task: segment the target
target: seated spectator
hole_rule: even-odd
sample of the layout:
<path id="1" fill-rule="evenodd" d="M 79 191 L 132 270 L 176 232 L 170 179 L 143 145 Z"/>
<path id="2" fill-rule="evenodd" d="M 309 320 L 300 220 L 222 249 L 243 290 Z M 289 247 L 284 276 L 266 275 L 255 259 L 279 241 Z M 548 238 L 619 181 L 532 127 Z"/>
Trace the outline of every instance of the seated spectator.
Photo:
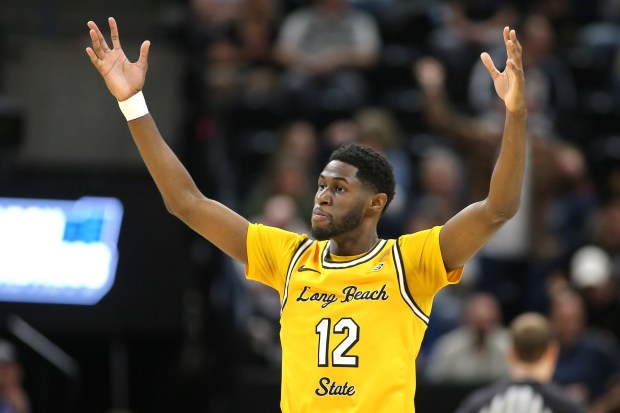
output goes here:
<path id="1" fill-rule="evenodd" d="M 427 372 L 427 377 L 431 382 L 450 383 L 483 383 L 508 377 L 508 368 L 506 360 L 506 352 L 508 348 L 508 336 L 505 330 L 501 325 L 501 318 L 499 306 L 493 296 L 482 293 L 478 293 L 471 296 L 466 305 L 463 325 L 439 338 L 431 352 Z"/>
<path id="2" fill-rule="evenodd" d="M 565 387 L 571 395 L 601 412 L 613 412 L 620 407 L 620 393 L 617 381 L 620 377 L 620 354 L 613 342 L 587 329 L 584 305 L 580 297 L 571 290 L 566 290 L 556 294 L 552 299 L 550 318 L 560 346 L 560 352 L 553 380 Z"/>
<path id="3" fill-rule="evenodd" d="M 296 109 L 305 113 L 317 110 L 348 111 L 357 109 L 367 102 L 367 85 L 361 70 L 371 68 L 376 62 L 380 44 L 379 34 L 376 22 L 370 15 L 351 7 L 346 0 L 315 0 L 313 5 L 293 12 L 286 17 L 276 45 L 276 59 L 286 68 L 282 79 L 283 97 L 283 110 Z"/>
<path id="4" fill-rule="evenodd" d="M 579 249 L 573 256 L 570 264 L 570 281 L 583 298 L 586 309 L 588 324 L 601 333 L 610 336 L 616 343 L 620 342 L 620 302 L 617 289 L 612 279 L 612 264 L 609 254 L 600 247 L 592 245 L 588 245 Z"/>
<path id="5" fill-rule="evenodd" d="M 511 378 L 494 383 L 475 392 L 466 399 L 458 409 L 456 413 L 480 413 L 485 412 L 502 413 L 517 412 L 540 413 L 585 413 L 585 406 L 570 398 L 563 389 L 551 382 L 559 351 L 558 346 L 553 337 L 553 332 L 549 322 L 541 315 L 534 313 L 526 313 L 516 318 L 511 324 L 511 346 L 507 356 Z"/>

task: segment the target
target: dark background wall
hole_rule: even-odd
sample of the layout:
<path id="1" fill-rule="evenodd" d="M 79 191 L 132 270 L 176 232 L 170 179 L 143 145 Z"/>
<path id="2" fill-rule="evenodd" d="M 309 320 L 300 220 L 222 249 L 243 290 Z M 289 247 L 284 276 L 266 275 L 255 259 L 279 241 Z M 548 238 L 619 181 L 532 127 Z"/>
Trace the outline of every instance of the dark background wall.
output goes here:
<path id="1" fill-rule="evenodd" d="M 36 351 L 13 335 L 4 322 L 1 328 L 4 336 L 16 344 L 26 377 L 25 385 L 31 397 L 33 412 L 101 412 L 113 408 L 132 408 L 141 412 L 175 411 L 176 394 L 182 394 L 176 375 L 181 375 L 183 346 L 187 344 L 187 310 L 184 301 L 189 290 L 204 292 L 205 286 L 196 283 L 190 252 L 193 235 L 167 212 L 135 149 L 124 120 L 84 51 L 88 40 L 86 21 L 92 19 L 104 26 L 108 15 L 114 15 L 121 25 L 125 51 L 134 60 L 137 56 L 137 45 L 145 38 L 156 40 L 163 2 L 124 1 L 7 1 L 0 3 L 0 95 L 10 115 L 18 111 L 23 122 L 18 147 L 0 144 L 0 197 L 75 199 L 85 195 L 118 197 L 125 210 L 119 241 L 119 264 L 113 289 L 95 306 L 0 303 L 2 321 L 18 316 L 78 363 L 79 375 L 70 378 Z M 152 112 L 158 114 L 158 124 L 171 146 L 179 148 L 180 113 L 183 109 L 180 95 L 183 52 L 164 39 L 153 48 L 149 87 L 145 89 Z"/>

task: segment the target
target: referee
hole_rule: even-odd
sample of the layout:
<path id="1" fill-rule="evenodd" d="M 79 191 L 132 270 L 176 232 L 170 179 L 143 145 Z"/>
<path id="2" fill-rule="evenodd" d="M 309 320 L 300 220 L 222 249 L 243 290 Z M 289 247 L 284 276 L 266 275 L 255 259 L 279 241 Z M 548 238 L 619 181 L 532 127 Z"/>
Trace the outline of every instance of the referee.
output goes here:
<path id="1" fill-rule="evenodd" d="M 512 379 L 494 383 L 475 392 L 466 399 L 458 409 L 456 413 L 505 413 L 516 412 L 539 413 L 586 413 L 586 407 L 571 399 L 558 385 L 551 382 L 559 351 L 558 345 L 554 340 L 552 330 L 547 319 L 537 313 L 526 313 L 516 318 L 511 325 L 512 345 L 507 355 Z"/>

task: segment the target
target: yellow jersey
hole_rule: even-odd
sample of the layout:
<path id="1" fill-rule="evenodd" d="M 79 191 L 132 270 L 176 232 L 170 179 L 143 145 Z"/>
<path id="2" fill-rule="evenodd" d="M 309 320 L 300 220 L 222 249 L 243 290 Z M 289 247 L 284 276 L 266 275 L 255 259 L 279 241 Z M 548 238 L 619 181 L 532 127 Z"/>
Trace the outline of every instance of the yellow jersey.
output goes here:
<path id="1" fill-rule="evenodd" d="M 316 241 L 305 236 L 258 224 L 250 224 L 247 239 L 248 262 L 245 276 L 270 286 L 279 292 L 281 305 L 280 332 L 282 357 L 281 409 L 283 413 L 330 412 L 413 413 L 416 383 L 415 362 L 429 319 L 434 295 L 445 285 L 459 281 L 463 268 L 446 273 L 439 245 L 439 227 L 389 240 L 380 239 L 368 253 L 349 257 L 335 256 L 329 253 L 329 241 Z"/>

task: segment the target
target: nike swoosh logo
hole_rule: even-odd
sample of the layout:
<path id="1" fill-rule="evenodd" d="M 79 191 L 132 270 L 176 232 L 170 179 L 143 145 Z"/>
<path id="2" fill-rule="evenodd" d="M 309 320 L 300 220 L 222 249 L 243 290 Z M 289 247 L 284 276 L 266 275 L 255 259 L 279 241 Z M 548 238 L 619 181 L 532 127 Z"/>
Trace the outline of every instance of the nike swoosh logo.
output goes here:
<path id="1" fill-rule="evenodd" d="M 298 272 L 310 271 L 315 272 L 320 274 L 320 271 L 317 270 L 312 268 L 305 267 L 305 265 L 302 265 L 298 268 Z"/>

